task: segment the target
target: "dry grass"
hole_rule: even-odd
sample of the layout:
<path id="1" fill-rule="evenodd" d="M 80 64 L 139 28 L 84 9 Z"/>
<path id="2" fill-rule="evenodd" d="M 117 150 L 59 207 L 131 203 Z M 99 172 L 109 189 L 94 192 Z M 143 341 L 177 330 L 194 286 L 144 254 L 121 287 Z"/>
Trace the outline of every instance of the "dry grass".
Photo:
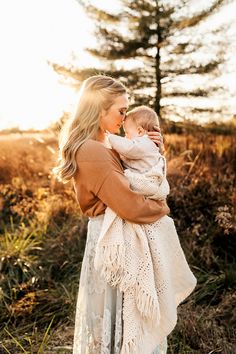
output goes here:
<path id="1" fill-rule="evenodd" d="M 1 151 L 0 162 L 0 270 L 0 353 L 23 354 L 23 349 L 28 353 L 71 353 L 75 303 L 78 287 L 80 266 L 82 261 L 86 232 L 86 221 L 81 215 L 71 184 L 63 185 L 57 182 L 51 174 L 51 168 L 55 165 L 57 144 L 55 136 L 47 134 L 42 135 L 38 134 L 11 135 L 0 136 Z M 235 327 L 236 319 L 234 313 L 236 275 L 235 258 L 235 205 L 236 201 L 235 182 L 235 137 L 231 135 L 216 135 L 201 131 L 184 135 L 170 134 L 165 137 L 171 193 L 168 200 L 171 210 L 171 215 L 175 220 L 181 243 L 191 267 L 198 280 L 197 286 L 194 292 L 179 308 L 179 319 L 176 327 L 169 337 L 169 354 L 193 353 L 198 354 L 212 353 L 233 354 L 235 346 Z"/>

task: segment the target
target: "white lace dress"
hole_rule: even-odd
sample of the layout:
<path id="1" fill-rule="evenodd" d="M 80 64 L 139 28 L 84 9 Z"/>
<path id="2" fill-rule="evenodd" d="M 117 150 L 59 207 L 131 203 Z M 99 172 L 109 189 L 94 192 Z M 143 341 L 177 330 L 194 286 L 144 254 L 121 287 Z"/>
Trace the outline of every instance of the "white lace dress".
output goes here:
<path id="1" fill-rule="evenodd" d="M 94 268 L 95 247 L 101 230 L 104 214 L 90 219 L 88 223 L 88 228 L 86 246 L 81 271 L 79 289 L 76 308 L 75 327 L 73 349 L 73 354 L 120 354 L 122 342 L 122 294 L 117 288 L 113 288 L 103 280 L 98 272 Z M 167 339 L 165 339 L 155 350 L 152 354 L 167 354 Z M 143 353 L 133 353 L 136 354 L 145 354 Z"/>

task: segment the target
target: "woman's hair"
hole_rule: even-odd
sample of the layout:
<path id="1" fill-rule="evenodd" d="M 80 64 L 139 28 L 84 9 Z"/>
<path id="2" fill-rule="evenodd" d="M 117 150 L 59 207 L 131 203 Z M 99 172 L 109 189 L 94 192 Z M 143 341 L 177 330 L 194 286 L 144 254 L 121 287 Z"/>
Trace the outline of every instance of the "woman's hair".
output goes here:
<path id="1" fill-rule="evenodd" d="M 87 140 L 91 138 L 95 138 L 99 130 L 100 122 L 100 115 L 103 110 L 109 110 L 113 103 L 116 97 L 126 93 L 126 87 L 118 81 L 108 76 L 102 75 L 96 75 L 84 80 L 79 91 L 79 98 L 76 113 L 66 121 L 61 130 L 59 137 L 59 151 L 58 166 L 53 169 L 53 173 L 57 176 L 58 179 L 64 183 L 68 182 L 74 175 L 77 169 L 76 158 L 76 154 L 81 145 Z"/>
<path id="2" fill-rule="evenodd" d="M 142 105 L 144 106 L 139 106 L 133 109 L 126 114 L 126 119 L 130 119 L 138 126 L 140 126 L 147 131 L 155 131 L 154 126 L 159 126 L 159 123 L 158 116 L 155 111 L 147 106 Z"/>

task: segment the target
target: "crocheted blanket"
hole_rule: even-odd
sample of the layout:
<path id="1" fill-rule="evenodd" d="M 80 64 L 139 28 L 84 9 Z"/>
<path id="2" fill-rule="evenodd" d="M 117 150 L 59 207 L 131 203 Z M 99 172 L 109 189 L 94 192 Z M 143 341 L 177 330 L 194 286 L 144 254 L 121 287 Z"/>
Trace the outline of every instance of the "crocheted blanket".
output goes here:
<path id="1" fill-rule="evenodd" d="M 105 214 L 101 232 L 97 244 L 94 264 L 95 268 L 100 271 L 102 275 L 111 286 L 118 286 L 123 293 L 123 342 L 121 354 L 150 354 L 175 327 L 177 320 L 177 306 L 192 292 L 196 285 L 196 279 L 188 265 L 179 240 L 173 220 L 166 215 L 152 224 L 136 224 L 123 220 L 108 207 Z M 162 199 L 167 196 L 169 186 L 165 176 L 155 175 L 155 167 L 148 176 L 124 170 L 130 181 L 132 188 L 142 193 L 139 185 L 145 185 L 145 193 Z M 144 183 L 139 183 L 143 178 Z M 152 183 L 155 178 L 157 183 Z M 150 185 L 150 193 L 147 192 Z"/>

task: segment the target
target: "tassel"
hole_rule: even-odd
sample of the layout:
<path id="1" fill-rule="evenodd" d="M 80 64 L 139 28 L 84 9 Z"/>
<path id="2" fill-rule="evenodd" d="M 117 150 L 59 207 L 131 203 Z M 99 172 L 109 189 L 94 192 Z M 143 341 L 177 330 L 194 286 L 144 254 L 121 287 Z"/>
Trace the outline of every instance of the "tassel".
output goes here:
<path id="1" fill-rule="evenodd" d="M 123 277 L 124 268 L 125 260 L 125 249 L 123 245 L 117 245 L 101 246 L 100 248 L 98 244 L 96 251 L 94 261 L 94 266 L 96 270 L 101 272 L 102 277 L 112 286 L 117 286 L 121 281 Z"/>
<path id="2" fill-rule="evenodd" d="M 160 312 L 159 302 L 157 298 L 152 296 L 146 292 L 138 286 L 137 285 L 136 292 L 136 301 L 137 307 L 143 317 L 150 318 L 155 324 L 159 324 L 160 322 L 161 317 Z"/>
<path id="3" fill-rule="evenodd" d="M 131 339 L 127 342 L 124 341 L 122 346 L 120 354 L 136 354 L 140 353 L 140 347 L 143 347 L 143 338 L 144 334 L 143 332 L 143 328 L 140 328 L 140 330 L 139 335 L 138 335 Z"/>

